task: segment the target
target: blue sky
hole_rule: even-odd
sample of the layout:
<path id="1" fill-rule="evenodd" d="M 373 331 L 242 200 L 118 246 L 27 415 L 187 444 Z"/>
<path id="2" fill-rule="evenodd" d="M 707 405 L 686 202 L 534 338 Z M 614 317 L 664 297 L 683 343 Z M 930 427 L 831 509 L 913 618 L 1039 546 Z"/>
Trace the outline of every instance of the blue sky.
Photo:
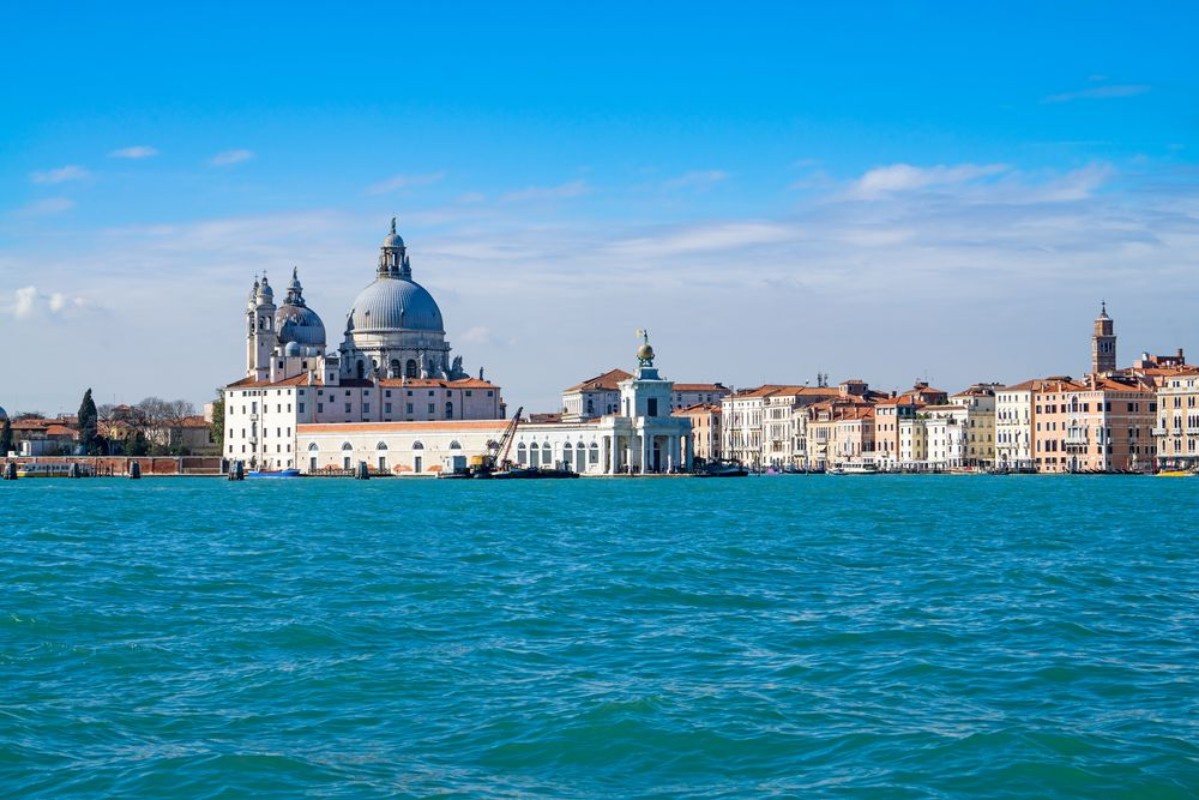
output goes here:
<path id="1" fill-rule="evenodd" d="M 87 385 L 103 400 L 134 401 L 151 394 L 202 401 L 242 371 L 241 305 L 254 274 L 299 272 L 335 346 L 354 295 L 372 279 L 376 248 L 394 213 L 409 245 L 415 276 L 438 298 L 455 351 L 504 386 L 510 404 L 552 410 L 560 388 L 632 359 L 634 329 L 649 327 L 665 374 L 682 381 L 802 382 L 822 371 L 892 389 L 926 377 L 952 391 L 977 380 L 1010 381 L 1086 369 L 1090 320 L 1105 297 L 1116 319 L 1123 362 L 1142 350 L 1197 349 L 1194 318 L 1198 228 L 1196 8 L 1190 3 L 794 3 L 358 4 L 344 10 L 305 4 L 20 5 L 8 10 L 0 55 L 0 336 L 14 365 L 0 382 L 0 405 L 12 409 L 73 410 Z"/>

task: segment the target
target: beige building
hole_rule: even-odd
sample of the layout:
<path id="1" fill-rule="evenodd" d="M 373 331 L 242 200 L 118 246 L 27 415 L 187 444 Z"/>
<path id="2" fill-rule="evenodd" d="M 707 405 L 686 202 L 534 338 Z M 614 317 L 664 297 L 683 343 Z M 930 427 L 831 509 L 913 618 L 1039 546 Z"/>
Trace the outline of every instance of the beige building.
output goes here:
<path id="1" fill-rule="evenodd" d="M 832 388 L 769 384 L 731 394 L 722 400 L 723 450 L 725 457 L 751 467 L 805 467 L 808 461 L 806 429 L 808 420 L 806 410 L 812 404 L 838 396 L 841 390 Z"/>
<path id="2" fill-rule="evenodd" d="M 630 378 L 633 374 L 617 368 L 583 381 L 568 388 L 562 393 L 562 419 L 569 422 L 590 419 L 617 412 L 620 399 L 620 382 Z M 673 412 L 699 404 L 718 403 L 732 391 L 718 382 L 714 383 L 678 383 L 673 386 L 670 405 Z"/>
<path id="3" fill-rule="evenodd" d="M 722 461 L 722 409 L 719 403 L 701 403 L 674 412 L 674 416 L 690 419 L 693 451 L 693 456 L 697 462 L 712 463 Z"/>
<path id="4" fill-rule="evenodd" d="M 1153 432 L 1156 454 L 1156 467 L 1161 470 L 1192 469 L 1199 467 L 1199 369 L 1192 367 L 1178 368 L 1162 380 L 1156 392 L 1157 408 L 1157 419 Z"/>

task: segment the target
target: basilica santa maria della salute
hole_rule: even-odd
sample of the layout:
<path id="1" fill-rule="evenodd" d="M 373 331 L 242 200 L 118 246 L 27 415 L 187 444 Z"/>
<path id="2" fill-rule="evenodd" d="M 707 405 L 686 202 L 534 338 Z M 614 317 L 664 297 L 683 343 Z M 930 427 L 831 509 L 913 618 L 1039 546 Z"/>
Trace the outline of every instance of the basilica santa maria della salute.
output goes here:
<path id="1" fill-rule="evenodd" d="M 343 339 L 335 350 L 329 349 L 325 323 L 304 297 L 298 269 L 294 269 L 283 303 L 275 305 L 274 289 L 265 275 L 255 280 L 246 303 L 246 368 L 244 377 L 225 387 L 225 458 L 261 470 L 297 469 L 310 474 L 348 470 L 364 463 L 376 474 L 429 474 L 464 469 L 470 456 L 484 454 L 505 431 L 507 413 L 500 386 L 465 372 L 461 356 L 452 356 L 441 311 L 431 294 L 414 280 L 406 246 L 393 220 L 380 249 L 374 280 L 358 294 L 346 318 Z M 522 424 L 514 435 L 512 454 L 518 463 L 533 466 L 556 466 L 584 474 L 672 471 L 691 466 L 690 420 L 670 416 L 673 383 L 662 379 L 652 364 L 652 347 L 638 350 L 639 371 L 620 383 L 621 413 L 589 419 Z"/>

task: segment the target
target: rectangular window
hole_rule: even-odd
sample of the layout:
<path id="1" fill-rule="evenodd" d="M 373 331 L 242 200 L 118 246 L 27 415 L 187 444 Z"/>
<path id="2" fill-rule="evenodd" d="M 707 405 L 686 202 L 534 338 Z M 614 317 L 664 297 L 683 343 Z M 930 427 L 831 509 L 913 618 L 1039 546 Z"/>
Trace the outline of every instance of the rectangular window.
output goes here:
<path id="1" fill-rule="evenodd" d="M 303 414 L 305 411 L 305 403 L 297 403 L 297 407 L 298 413 Z"/>
<path id="2" fill-rule="evenodd" d="M 428 406 L 428 413 L 432 415 L 435 411 L 435 404 L 433 403 L 429 403 Z"/>
<path id="3" fill-rule="evenodd" d="M 406 406 L 406 413 L 410 414 L 414 413 L 413 410 L 413 403 L 407 403 Z"/>
<path id="4" fill-rule="evenodd" d="M 364 402 L 362 408 L 362 414 L 370 414 L 370 402 Z"/>
<path id="5" fill-rule="evenodd" d="M 345 413 L 351 413 L 351 403 L 347 402 L 344 406 Z"/>
<path id="6" fill-rule="evenodd" d="M 318 414 L 323 412 L 323 403 L 318 402 L 317 411 Z"/>
<path id="7" fill-rule="evenodd" d="M 389 414 L 392 413 L 392 404 L 390 403 L 385 403 L 384 405 L 384 409 L 385 413 Z"/>

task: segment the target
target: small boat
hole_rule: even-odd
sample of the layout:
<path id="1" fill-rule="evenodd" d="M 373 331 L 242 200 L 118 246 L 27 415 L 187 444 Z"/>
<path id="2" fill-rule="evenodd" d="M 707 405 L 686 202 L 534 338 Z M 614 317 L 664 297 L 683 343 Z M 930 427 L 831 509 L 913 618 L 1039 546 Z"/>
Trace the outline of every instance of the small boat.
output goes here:
<path id="1" fill-rule="evenodd" d="M 86 477 L 92 474 L 90 467 L 71 463 L 27 463 L 16 465 L 16 478 L 61 478 Z"/>
<path id="2" fill-rule="evenodd" d="M 1191 477 L 1195 475 L 1193 471 L 1185 469 L 1171 469 L 1167 470 L 1163 470 L 1156 473 L 1158 477 Z"/>
<path id="3" fill-rule="evenodd" d="M 300 470 L 293 468 L 278 470 L 253 470 L 246 473 L 246 478 L 262 478 L 266 479 L 277 478 L 297 478 L 301 477 Z"/>
<path id="4" fill-rule="evenodd" d="M 847 463 L 827 468 L 826 474 L 831 475 L 870 475 L 878 473 L 878 467 L 874 463 Z"/>
<path id="5" fill-rule="evenodd" d="M 703 469 L 694 473 L 694 477 L 710 478 L 746 477 L 750 472 L 738 463 L 730 463 L 718 462 L 706 465 Z"/>
<path id="6" fill-rule="evenodd" d="M 578 478 L 579 474 L 573 471 L 544 467 L 540 468 L 534 467 L 512 467 L 507 469 L 489 473 L 487 477 L 494 480 L 517 479 L 561 479 Z M 477 473 L 475 477 L 483 477 Z"/>

